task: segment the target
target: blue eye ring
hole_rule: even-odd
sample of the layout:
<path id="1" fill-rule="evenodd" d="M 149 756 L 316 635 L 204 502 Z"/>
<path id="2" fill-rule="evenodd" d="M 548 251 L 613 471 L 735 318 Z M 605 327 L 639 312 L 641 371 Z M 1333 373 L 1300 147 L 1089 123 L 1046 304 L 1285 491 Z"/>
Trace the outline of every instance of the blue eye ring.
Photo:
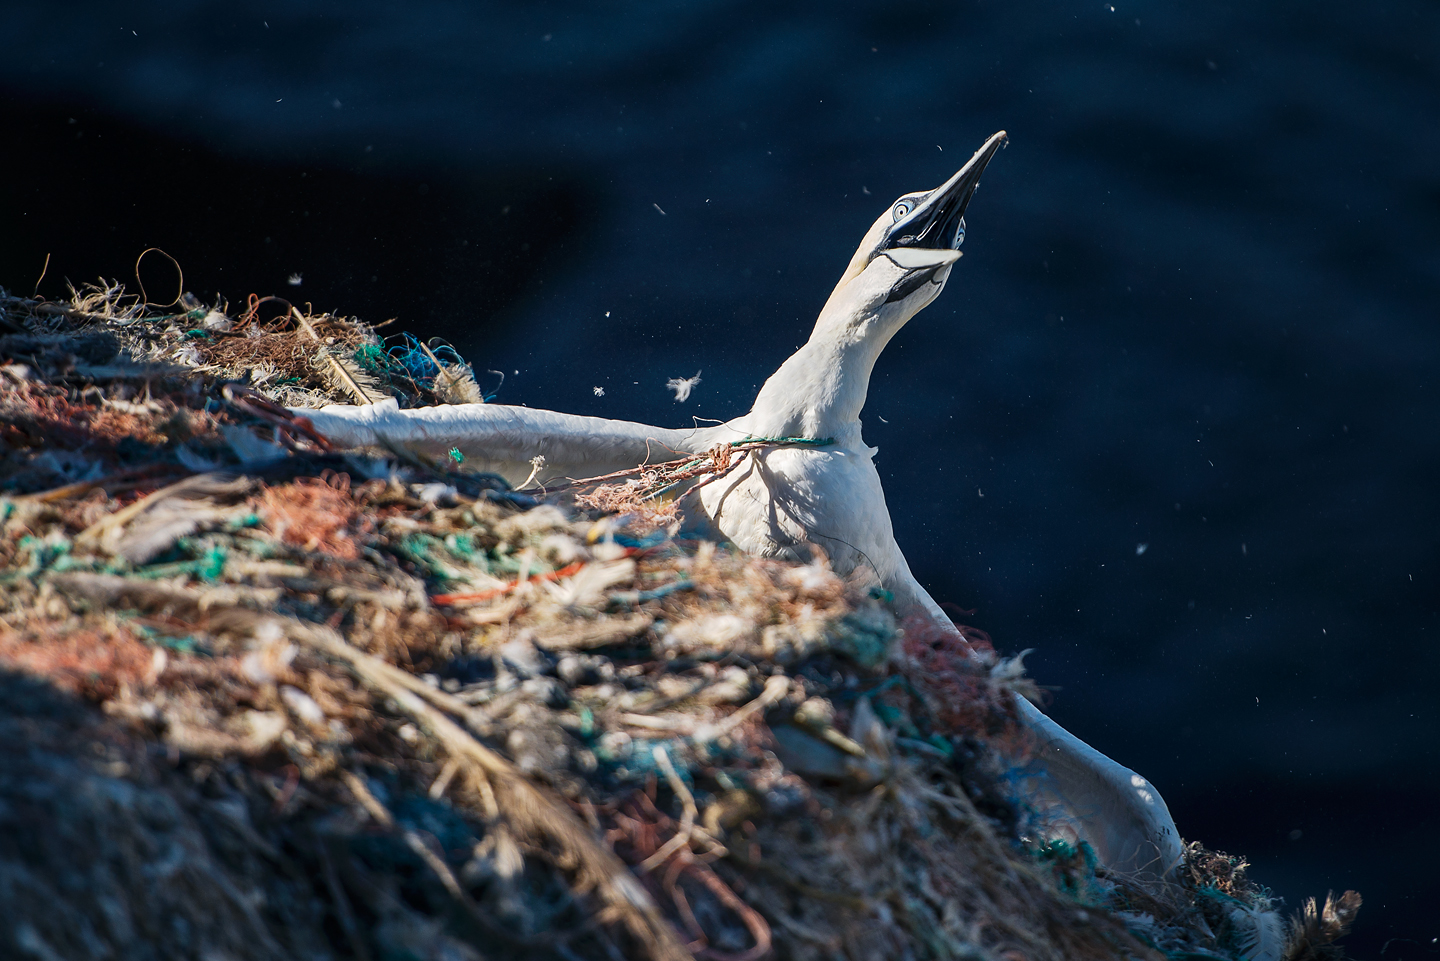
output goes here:
<path id="1" fill-rule="evenodd" d="M 893 216 L 894 222 L 898 222 L 909 213 L 911 212 L 912 208 L 911 204 L 907 201 L 903 201 L 895 205 L 893 212 Z"/>

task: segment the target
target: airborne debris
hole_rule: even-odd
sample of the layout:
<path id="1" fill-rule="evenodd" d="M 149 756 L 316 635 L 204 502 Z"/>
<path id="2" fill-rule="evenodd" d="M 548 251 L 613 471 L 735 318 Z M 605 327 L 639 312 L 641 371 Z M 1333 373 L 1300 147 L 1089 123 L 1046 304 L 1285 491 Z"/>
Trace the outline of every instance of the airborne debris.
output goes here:
<path id="1" fill-rule="evenodd" d="M 666 388 L 674 392 L 676 402 L 685 402 L 690 396 L 693 390 L 701 381 L 701 371 L 697 371 L 695 376 L 688 378 L 672 378 L 667 381 Z"/>

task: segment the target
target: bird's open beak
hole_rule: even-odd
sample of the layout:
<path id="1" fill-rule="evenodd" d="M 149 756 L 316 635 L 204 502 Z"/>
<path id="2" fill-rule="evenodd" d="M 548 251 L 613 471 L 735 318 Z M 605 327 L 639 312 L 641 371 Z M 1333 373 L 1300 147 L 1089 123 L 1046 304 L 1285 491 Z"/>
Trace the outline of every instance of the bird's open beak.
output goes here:
<path id="1" fill-rule="evenodd" d="M 931 192 L 892 228 L 882 250 L 913 248 L 937 250 L 956 250 L 963 239 L 963 216 L 988 163 L 1008 139 L 1005 130 L 992 135 L 962 168 L 942 185 Z"/>

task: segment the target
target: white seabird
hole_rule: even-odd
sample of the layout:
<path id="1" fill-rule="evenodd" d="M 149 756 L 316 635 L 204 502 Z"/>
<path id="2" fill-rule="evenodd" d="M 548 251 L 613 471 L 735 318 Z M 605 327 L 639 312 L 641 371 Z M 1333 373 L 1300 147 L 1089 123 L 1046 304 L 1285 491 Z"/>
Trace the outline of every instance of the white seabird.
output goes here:
<path id="1" fill-rule="evenodd" d="M 860 418 L 873 366 L 891 337 L 939 295 L 960 255 L 965 212 L 987 164 L 1007 139 L 1003 131 L 991 136 L 965 165 L 937 189 L 903 195 L 873 223 L 824 306 L 809 340 L 764 383 L 750 412 L 722 425 L 682 430 L 505 405 L 471 404 L 400 410 L 393 400 L 363 407 L 341 406 L 296 411 L 339 446 L 398 446 L 438 458 L 457 447 L 468 465 L 501 474 L 513 484 L 536 476 L 536 456 L 545 458 L 537 480 L 596 476 L 750 437 L 832 439 L 824 446 L 771 447 L 746 451 L 726 475 L 684 496 L 680 504 L 691 518 L 706 521 L 746 552 L 773 557 L 803 557 L 808 544 L 820 544 L 842 576 L 864 565 L 873 569 L 902 617 L 919 616 L 950 632 L 956 628 L 912 574 L 896 540 L 871 449 L 863 443 Z M 1147 781 L 1070 734 L 1021 697 L 1016 700 L 1022 718 L 1036 734 L 1040 752 L 1027 800 L 1052 814 L 1056 834 L 1090 842 L 1101 862 L 1114 871 L 1159 878 L 1168 874 L 1181 860 L 1181 842 L 1164 801 Z"/>

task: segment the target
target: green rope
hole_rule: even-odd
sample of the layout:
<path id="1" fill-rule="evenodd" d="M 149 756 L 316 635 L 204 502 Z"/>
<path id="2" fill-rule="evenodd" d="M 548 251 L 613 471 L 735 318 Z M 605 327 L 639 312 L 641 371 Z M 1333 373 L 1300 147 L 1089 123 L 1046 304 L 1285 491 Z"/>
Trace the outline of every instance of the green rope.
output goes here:
<path id="1" fill-rule="evenodd" d="M 203 556 L 194 559 L 146 566 L 133 571 L 132 576 L 149 580 L 173 577 L 182 574 L 188 574 L 206 582 L 214 581 L 223 573 L 227 556 L 226 550 L 218 545 L 211 545 Z"/>
<path id="2" fill-rule="evenodd" d="M 379 345 L 363 344 L 354 351 L 354 360 L 362 367 L 373 374 L 385 376 L 401 375 L 405 373 L 404 368 L 385 352 Z"/>

